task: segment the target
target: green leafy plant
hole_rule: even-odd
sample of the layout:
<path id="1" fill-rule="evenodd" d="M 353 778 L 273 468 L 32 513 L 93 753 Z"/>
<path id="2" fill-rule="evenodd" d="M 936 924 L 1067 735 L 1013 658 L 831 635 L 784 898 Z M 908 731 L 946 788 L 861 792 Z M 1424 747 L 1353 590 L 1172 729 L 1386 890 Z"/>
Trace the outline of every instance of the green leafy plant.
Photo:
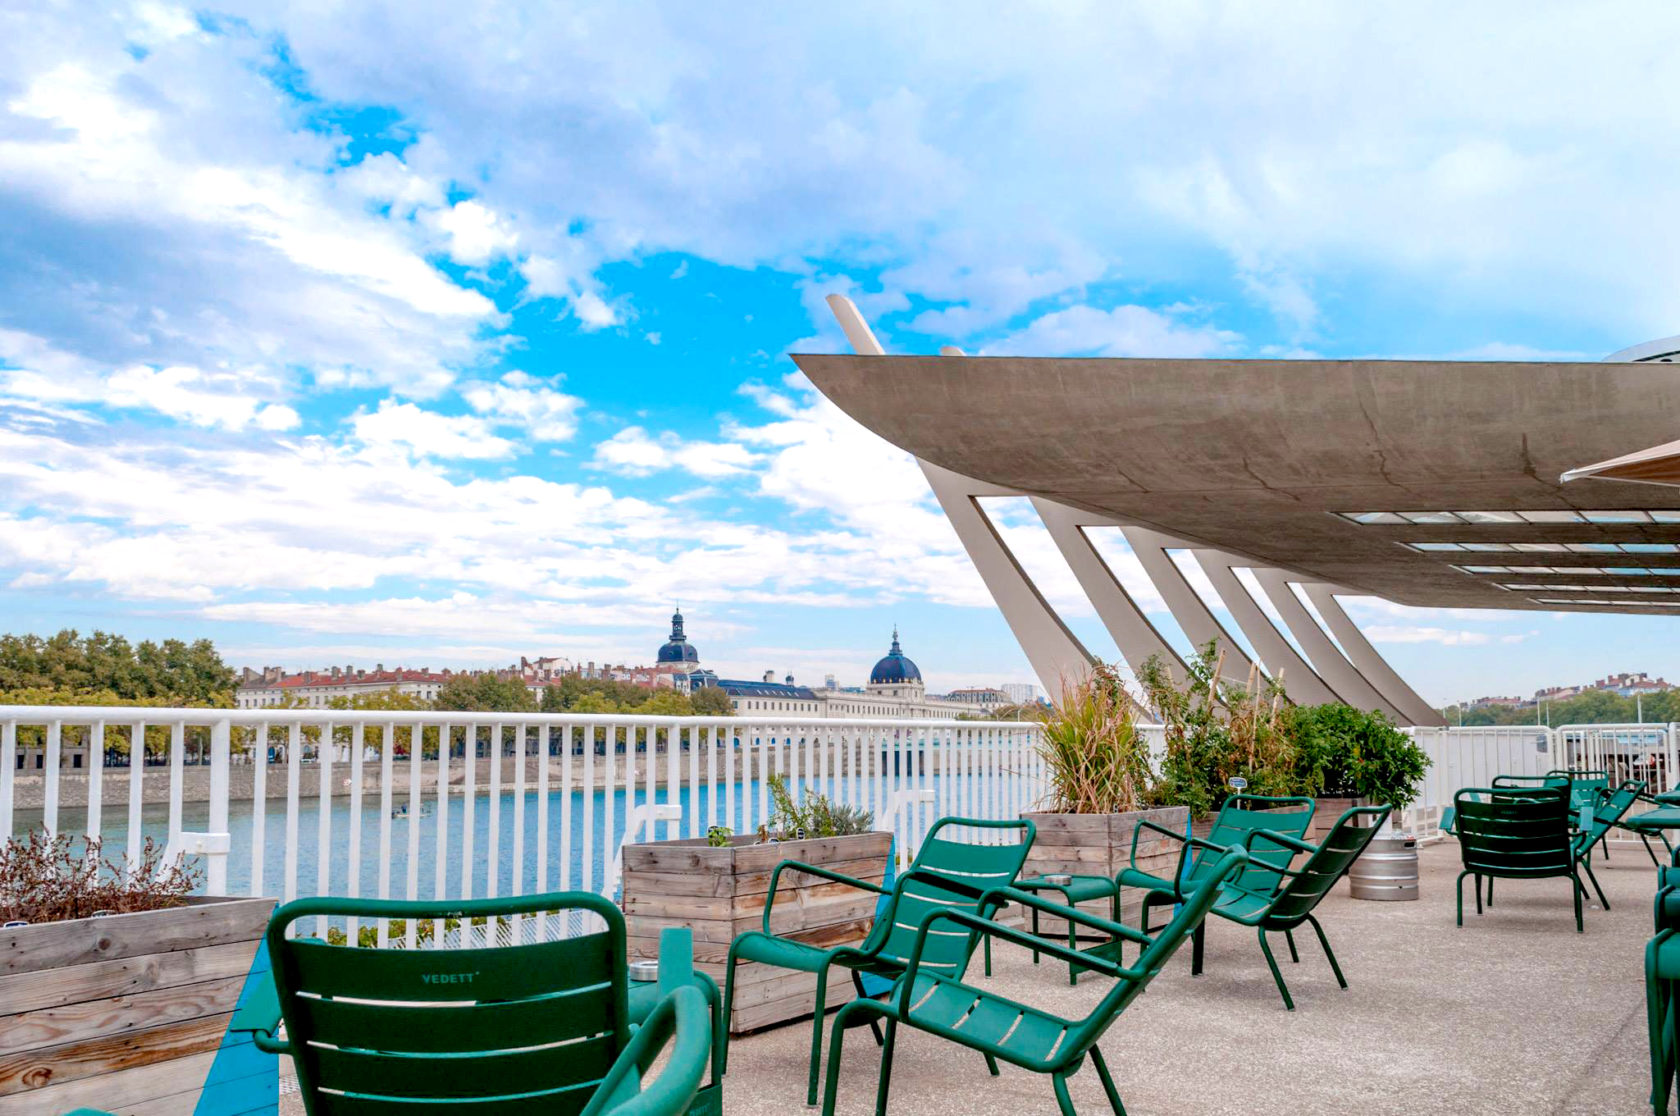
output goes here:
<path id="1" fill-rule="evenodd" d="M 1328 797 L 1354 797 L 1402 809 L 1417 798 L 1418 786 L 1430 762 L 1424 750 L 1391 723 L 1381 712 L 1360 710 L 1340 703 L 1297 708 L 1292 716 L 1297 749 L 1297 780 L 1303 792 Z"/>
<path id="2" fill-rule="evenodd" d="M 1140 809 L 1145 803 L 1151 778 L 1147 740 L 1137 726 L 1135 701 L 1114 667 L 1099 662 L 1089 675 L 1074 683 L 1065 683 L 1055 707 L 1044 717 L 1041 751 L 1050 787 L 1048 809 L 1060 813 L 1116 813 Z"/>
<path id="3" fill-rule="evenodd" d="M 1151 656 L 1138 674 L 1145 698 L 1164 724 L 1166 750 L 1159 781 L 1150 797 L 1161 805 L 1186 805 L 1198 819 L 1217 809 L 1232 792 L 1231 779 L 1244 778 L 1248 793 L 1278 795 L 1294 793 L 1297 784 L 1295 746 L 1290 729 L 1292 715 L 1280 677 L 1266 678 L 1252 665 L 1245 685 L 1223 678 L 1224 655 L 1211 640 L 1186 661 L 1186 677 L 1179 681 L 1159 656 Z"/>
<path id="4" fill-rule="evenodd" d="M 134 873 L 101 857 L 101 843 L 96 839 L 84 839 L 81 855 L 76 854 L 72 836 L 49 837 L 43 830 L 32 830 L 20 838 L 13 838 L 0 845 L 0 921 L 50 922 L 90 917 L 97 912 L 119 914 L 180 906 L 198 883 L 195 871 L 181 862 L 164 866 L 162 849 L 149 837 L 144 841 Z"/>
<path id="5" fill-rule="evenodd" d="M 707 831 L 707 844 L 711 847 L 728 847 L 734 832 L 732 828 L 725 826 L 712 826 Z"/>
<path id="6" fill-rule="evenodd" d="M 785 840 L 802 831 L 807 839 L 863 834 L 871 831 L 874 820 L 873 813 L 862 808 L 833 803 L 827 796 L 820 793 L 807 793 L 801 802 L 795 800 L 783 775 L 771 774 L 767 781 L 774 808 L 773 819 Z"/>

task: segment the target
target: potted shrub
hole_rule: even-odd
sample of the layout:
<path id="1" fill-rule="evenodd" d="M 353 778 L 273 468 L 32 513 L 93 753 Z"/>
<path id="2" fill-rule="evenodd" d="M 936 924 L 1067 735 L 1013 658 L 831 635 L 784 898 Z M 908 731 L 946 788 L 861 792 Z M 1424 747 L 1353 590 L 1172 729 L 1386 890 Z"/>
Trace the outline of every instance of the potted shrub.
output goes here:
<path id="1" fill-rule="evenodd" d="M 695 965 L 722 984 L 729 945 L 741 931 L 760 929 L 772 872 L 780 860 L 794 859 L 879 885 L 885 880 L 893 834 L 874 830 L 871 812 L 835 804 L 821 794 L 808 793 L 799 802 L 780 775 L 771 777 L 770 790 L 777 808 L 771 823 L 756 835 L 737 836 L 719 828 L 700 838 L 624 845 L 622 904 L 626 914 L 632 957 L 655 957 L 662 928 L 685 925 L 693 930 Z M 878 895 L 802 873 L 785 872 L 779 880 L 771 930 L 822 947 L 861 942 L 873 924 Z M 738 966 L 730 1033 L 744 1033 L 813 1013 L 816 976 L 747 962 Z"/>
<path id="2" fill-rule="evenodd" d="M 1151 795 L 1156 802 L 1186 806 L 1193 819 L 1192 832 L 1205 837 L 1217 812 L 1240 779 L 1245 794 L 1288 795 L 1299 793 L 1295 747 L 1291 735 L 1291 710 L 1280 678 L 1265 678 L 1252 666 L 1245 686 L 1222 678 L 1223 655 L 1211 641 L 1186 662 L 1187 675 L 1177 680 L 1158 656 L 1147 660 L 1139 674 L 1145 698 L 1163 724 L 1165 743 L 1160 779 Z"/>
<path id="3" fill-rule="evenodd" d="M 1064 686 L 1058 702 L 1044 718 L 1042 753 L 1049 788 L 1045 811 L 1027 813 L 1038 831 L 1022 873 L 1023 877 L 1058 873 L 1113 877 L 1131 863 L 1134 835 L 1143 819 L 1177 833 L 1185 832 L 1190 809 L 1179 803 L 1152 808 L 1149 803 L 1152 779 L 1147 740 L 1137 723 L 1137 704 L 1112 666 L 1099 663 L 1085 679 Z M 1154 873 L 1171 876 L 1181 845 L 1147 829 L 1137 836 L 1138 867 Z M 1137 923 L 1137 895 L 1125 893 L 1122 920 Z M 1065 922 L 1041 920 L 1041 931 L 1052 936 L 1066 935 Z M 1109 913 L 1105 900 L 1101 915 Z"/>
<path id="4" fill-rule="evenodd" d="M 1416 798 L 1419 783 L 1430 763 L 1425 752 L 1378 711 L 1360 711 L 1343 703 L 1297 708 L 1294 713 L 1297 777 L 1303 791 L 1318 799 L 1311 835 L 1316 841 L 1346 809 L 1354 805 L 1387 804 L 1394 808 L 1396 822 L 1400 812 Z"/>
<path id="5" fill-rule="evenodd" d="M 83 1105 L 124 1110 L 142 1104 L 160 1111 L 191 1111 L 196 1105 L 274 906 L 274 900 L 191 896 L 196 879 L 186 867 L 160 865 L 160 851 L 148 840 L 134 873 L 102 859 L 98 841 L 88 841 L 78 857 L 69 838 L 33 833 L 0 846 L 0 1060 L 0 1108 L 65 1112 Z"/>

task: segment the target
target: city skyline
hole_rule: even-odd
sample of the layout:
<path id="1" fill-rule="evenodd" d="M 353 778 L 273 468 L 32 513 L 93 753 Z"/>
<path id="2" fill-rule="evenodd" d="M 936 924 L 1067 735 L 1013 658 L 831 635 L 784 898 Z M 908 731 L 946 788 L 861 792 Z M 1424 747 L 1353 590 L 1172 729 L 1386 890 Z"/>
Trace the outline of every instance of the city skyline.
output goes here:
<path id="1" fill-rule="evenodd" d="M 1363 11 L 1113 13 L 1072 33 L 1054 12 L 999 12 L 968 22 L 900 8 L 777 11 L 746 32 L 677 5 L 591 9 L 573 19 L 517 5 L 469 25 L 416 6 L 365 16 L 251 3 L 222 16 L 150 3 L 45 9 L 10 27 L 0 132 L 0 603 L 11 630 L 112 629 L 137 637 L 212 637 L 232 661 L 390 662 L 417 656 L 490 666 L 538 646 L 602 661 L 658 625 L 674 599 L 704 614 L 730 673 L 864 671 L 894 621 L 915 632 L 931 687 L 1036 680 L 913 465 L 812 392 L 785 354 L 844 349 L 822 297 L 851 294 L 894 352 L 1199 356 L 1418 356 L 1591 359 L 1677 329 L 1669 244 L 1646 218 L 1675 208 L 1661 88 L 1680 82 L 1662 49 L 1680 14 L 1658 8 L 1612 27 L 1589 12 L 1533 11 L 1523 52 L 1487 52 L 1509 16 L 1443 5 L 1410 12 L 1414 37 Z M 1626 669 L 1680 676 L 1669 620 L 1405 608 L 1366 599 L 1348 609 L 1398 671 L 1435 705 Z M 1077 636 L 1106 660 L 1118 655 L 1026 506 L 1001 500 L 987 510 Z M 1134 562 L 1118 538 L 1096 540 L 1124 582 Z M 1158 600 L 1139 592 L 1142 608 L 1181 644 Z"/>

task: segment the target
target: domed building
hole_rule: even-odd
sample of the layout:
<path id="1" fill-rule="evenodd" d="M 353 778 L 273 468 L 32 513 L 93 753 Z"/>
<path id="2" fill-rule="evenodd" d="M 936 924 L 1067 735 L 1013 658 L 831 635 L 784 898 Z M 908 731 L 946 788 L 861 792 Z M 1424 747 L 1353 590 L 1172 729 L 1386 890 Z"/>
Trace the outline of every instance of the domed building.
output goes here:
<path id="1" fill-rule="evenodd" d="M 896 625 L 893 630 L 891 645 L 887 655 L 878 660 L 871 672 L 866 692 L 880 696 L 919 699 L 925 697 L 925 687 L 920 670 L 914 662 L 906 656 L 901 647 Z"/>
<path id="2" fill-rule="evenodd" d="M 657 664 L 662 665 L 674 665 L 690 667 L 697 667 L 700 661 L 697 648 L 686 640 L 683 618 L 679 608 L 673 613 L 671 631 L 667 641 L 657 651 Z"/>

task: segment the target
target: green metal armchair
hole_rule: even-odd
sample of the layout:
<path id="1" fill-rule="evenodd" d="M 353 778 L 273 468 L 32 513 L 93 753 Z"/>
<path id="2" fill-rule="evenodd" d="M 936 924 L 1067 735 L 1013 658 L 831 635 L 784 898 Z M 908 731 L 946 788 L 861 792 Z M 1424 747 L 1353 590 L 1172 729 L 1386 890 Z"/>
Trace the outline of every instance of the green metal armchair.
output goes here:
<path id="1" fill-rule="evenodd" d="M 1680 1060 L 1680 885 L 1680 852 L 1671 857 L 1670 867 L 1659 869 L 1659 888 L 1654 903 L 1654 923 L 1656 934 L 1648 944 L 1645 961 L 1649 1046 L 1652 1086 L 1650 1099 L 1655 1116 L 1667 1116 Z"/>
<path id="2" fill-rule="evenodd" d="M 1256 928 L 1260 946 L 1287 1010 L 1294 1010 L 1293 1000 L 1267 940 L 1267 932 L 1284 932 L 1293 964 L 1300 961 L 1292 931 L 1305 923 L 1314 930 L 1340 987 L 1345 990 L 1347 983 L 1314 910 L 1368 846 L 1393 808 L 1386 806 L 1352 807 L 1340 816 L 1320 844 L 1315 845 L 1281 833 L 1257 828 L 1246 837 L 1244 847 L 1253 858 L 1255 846 L 1265 846 L 1308 857 L 1299 868 L 1274 868 L 1282 883 L 1274 889 L 1262 876 L 1260 888 L 1249 886 L 1247 872 L 1223 885 L 1209 913 L 1238 924 Z M 1201 972 L 1199 952 L 1193 961 L 1193 975 Z"/>
<path id="3" fill-rule="evenodd" d="M 866 1021 L 884 1020 L 885 1034 L 876 1103 L 876 1116 L 885 1116 L 897 1030 L 902 1025 L 934 1035 L 982 1054 L 995 1075 L 997 1060 L 1049 1076 L 1062 1116 L 1076 1116 L 1066 1082 L 1090 1058 L 1114 1113 L 1124 1116 L 1125 1110 L 1097 1042 L 1157 974 L 1209 910 L 1221 885 L 1243 870 L 1248 857 L 1236 848 L 1209 865 L 1203 880 L 1189 892 L 1175 917 L 1154 937 L 1119 923 L 1009 887 L 988 892 L 981 905 L 991 909 L 1007 900 L 1111 934 L 1116 944 L 1078 951 L 996 923 L 972 913 L 945 908 L 924 917 L 909 949 L 905 972 L 886 1002 L 858 998 L 841 1009 L 833 1024 L 822 1116 L 834 1116 L 845 1030 Z M 1035 950 L 1114 978 L 1114 985 L 1084 1018 L 1069 1020 L 964 983 L 961 977 L 925 960 L 954 928 Z M 1129 968 L 1112 959 L 1121 940 L 1143 945 L 1142 956 Z"/>
<path id="4" fill-rule="evenodd" d="M 1466 876 L 1475 876 L 1477 914 L 1483 912 L 1482 881 L 1488 879 L 1490 898 L 1492 879 L 1534 879 L 1566 877 L 1571 881 L 1577 930 L 1583 932 L 1582 899 L 1585 889 L 1577 872 L 1577 856 L 1570 825 L 1568 786 L 1536 786 L 1515 790 L 1508 788 L 1463 788 L 1455 794 L 1456 828 L 1464 870 L 1457 876 L 1457 925 L 1463 926 L 1462 884 Z"/>
<path id="5" fill-rule="evenodd" d="M 918 928 L 930 914 L 946 910 L 990 914 L 982 899 L 987 891 L 1015 881 L 1037 832 L 1031 820 L 988 820 L 948 817 L 938 820 L 926 836 L 912 865 L 899 876 L 891 889 L 789 859 L 778 864 L 773 873 L 763 917 L 763 931 L 750 931 L 737 936 L 728 951 L 723 1018 L 729 1019 L 735 991 L 737 965 L 745 960 L 816 974 L 817 980 L 806 1104 L 816 1104 L 829 970 L 837 965 L 850 971 L 856 994 L 864 996 L 863 974 L 897 980 L 905 970 Z M 785 869 L 845 884 L 889 897 L 861 945 L 823 948 L 771 933 L 770 926 L 777 885 Z M 978 935 L 964 933 L 939 936 L 920 963 L 958 978 L 965 971 Z M 1019 833 L 1019 841 L 1006 844 L 957 841 L 943 835 L 952 827 Z"/>
<path id="6" fill-rule="evenodd" d="M 1245 846 L 1251 834 L 1262 830 L 1300 839 L 1311 825 L 1316 803 L 1312 797 L 1296 796 L 1280 797 L 1240 794 L 1226 798 L 1206 839 L 1189 837 L 1143 819 L 1134 831 L 1130 866 L 1121 870 L 1116 879 L 1119 887 L 1143 888 L 1141 924 L 1147 930 L 1152 906 L 1175 906 L 1185 901 L 1186 894 L 1206 878 L 1220 858 L 1231 847 Z M 1281 846 L 1272 846 L 1248 852 L 1250 857 L 1239 882 L 1247 890 L 1258 894 L 1274 892 L 1284 879 L 1279 870 L 1288 866 L 1296 852 Z M 1138 837 L 1145 828 L 1181 844 L 1178 870 L 1170 880 L 1137 868 Z M 1199 973 L 1203 963 L 1206 923 L 1197 926 L 1192 939 L 1193 969 Z M 1186 867 L 1185 858 L 1193 851 L 1193 859 Z"/>
<path id="7" fill-rule="evenodd" d="M 625 921 L 616 906 L 593 893 L 571 892 L 454 903 L 305 898 L 277 909 L 267 931 L 279 1013 L 247 1023 L 261 1048 L 293 1057 L 305 1109 L 311 1116 L 411 1114 L 470 1106 L 473 1113 L 578 1116 L 675 1116 L 690 1110 L 708 1066 L 713 1023 L 704 993 L 680 971 L 662 972 L 663 994 L 634 1031 L 629 1007 Z M 286 936 L 293 922 L 312 916 L 458 920 L 463 924 L 575 909 L 600 918 L 604 929 L 575 938 L 484 948 L 362 948 Z M 655 1077 L 646 1076 L 663 1053 L 664 1065 Z"/>
<path id="8" fill-rule="evenodd" d="M 1592 797 L 1572 796 L 1571 810 L 1579 815 L 1578 828 L 1573 840 L 1574 853 L 1577 864 L 1583 869 L 1596 892 L 1604 910 L 1610 910 L 1610 904 L 1592 869 L 1591 856 L 1595 845 L 1603 847 L 1608 831 L 1619 826 L 1631 807 L 1638 801 L 1645 788 L 1644 781 L 1626 780 L 1614 792 L 1602 787 L 1593 788 Z"/>

